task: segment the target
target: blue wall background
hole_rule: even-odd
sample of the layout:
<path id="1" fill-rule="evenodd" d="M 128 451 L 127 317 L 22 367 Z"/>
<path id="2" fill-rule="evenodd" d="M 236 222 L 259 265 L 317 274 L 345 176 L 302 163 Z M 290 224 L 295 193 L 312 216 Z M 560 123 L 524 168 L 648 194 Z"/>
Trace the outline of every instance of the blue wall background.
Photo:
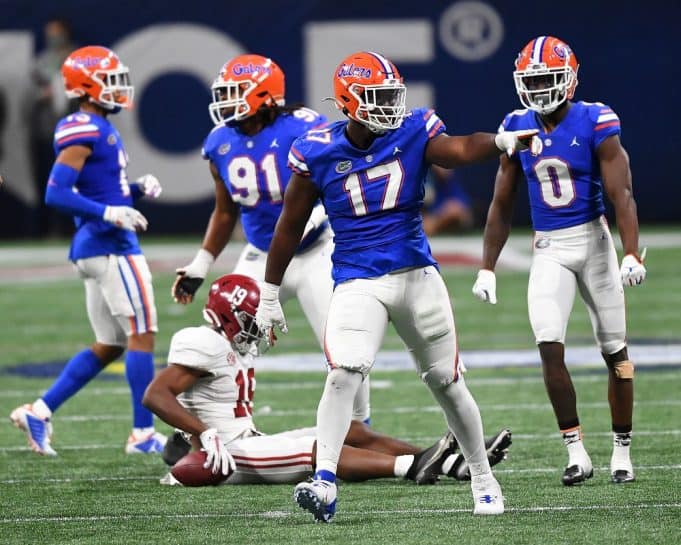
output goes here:
<path id="1" fill-rule="evenodd" d="M 505 113 L 519 106 L 512 79 L 513 61 L 524 44 L 535 35 L 552 34 L 570 43 L 580 62 L 578 99 L 607 102 L 622 118 L 622 140 L 630 155 L 640 219 L 649 222 L 678 222 L 681 185 L 678 168 L 681 146 L 679 105 L 681 82 L 680 2 L 577 1 L 566 3 L 526 0 L 522 3 L 497 1 L 480 3 L 492 8 L 503 21 L 503 39 L 492 55 L 473 63 L 454 58 L 441 39 L 439 26 L 445 13 L 459 2 L 427 0 L 414 1 L 328 2 L 307 0 L 258 2 L 217 2 L 162 0 L 102 2 L 34 0 L 30 2 L 0 0 L 0 33 L 26 31 L 35 37 L 34 51 L 42 50 L 42 26 L 49 16 L 58 15 L 70 19 L 78 43 L 112 45 L 136 31 L 161 23 L 196 23 L 205 25 L 240 43 L 245 49 L 273 57 L 286 70 L 288 102 L 306 100 L 306 83 L 315 73 L 315 67 L 306 65 L 310 47 L 305 30 L 308 23 L 361 21 L 404 22 L 419 20 L 432 25 L 432 60 L 396 62 L 408 82 L 431 83 L 433 103 L 453 134 L 481 130 L 494 131 Z M 207 113 L 209 80 L 203 81 L 183 70 L 170 69 L 137 91 L 135 113 L 141 133 L 151 146 L 164 153 L 178 155 L 195 153 L 212 125 Z M 156 232 L 203 231 L 211 207 L 211 181 L 205 164 L 191 179 L 173 180 L 173 184 L 196 184 L 199 199 L 143 206 Z M 26 214 L 31 201 L 11 188 L 31 182 L 9 176 L 10 183 L 0 195 L 0 225 L 3 237 L 17 235 L 26 227 L 15 219 Z M 494 163 L 462 169 L 460 179 L 482 209 L 492 195 Z M 525 195 L 520 197 L 516 209 L 516 223 L 530 223 Z M 308 102 L 309 106 L 331 115 L 328 105 Z M 5 157 L 2 172 L 6 173 L 13 157 Z M 396 34 L 385 46 L 392 47 L 402 38 Z M 176 51 L 166 50 L 157 53 L 172 59 Z M 484 40 L 489 30 L 484 24 L 478 33 Z M 325 75 L 331 95 L 331 73 Z M 122 60 L 134 68 L 133 59 Z M 135 149 L 130 151 L 134 168 Z M 178 50 L 189 44 L 176 43 Z"/>

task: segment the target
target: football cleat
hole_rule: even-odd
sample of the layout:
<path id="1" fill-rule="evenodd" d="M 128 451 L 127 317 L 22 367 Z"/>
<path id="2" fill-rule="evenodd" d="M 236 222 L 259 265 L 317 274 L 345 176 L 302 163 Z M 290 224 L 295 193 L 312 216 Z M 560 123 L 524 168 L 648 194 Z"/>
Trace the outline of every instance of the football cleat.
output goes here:
<path id="1" fill-rule="evenodd" d="M 169 466 L 173 466 L 191 450 L 191 445 L 186 438 L 184 432 L 176 430 L 167 440 L 163 448 L 162 457 L 163 461 Z"/>
<path id="2" fill-rule="evenodd" d="M 25 432 L 31 449 L 37 453 L 42 455 L 53 456 L 57 455 L 56 451 L 51 447 L 52 425 L 49 419 L 44 419 L 35 414 L 30 404 L 26 404 L 13 410 L 10 415 L 10 420 L 16 427 Z"/>
<path id="3" fill-rule="evenodd" d="M 166 436 L 158 432 L 152 431 L 151 433 L 138 437 L 133 432 L 129 437 L 125 449 L 125 454 L 153 454 L 162 453 L 167 440 Z"/>
<path id="4" fill-rule="evenodd" d="M 508 449 L 512 443 L 512 435 L 509 429 L 503 429 L 495 435 L 487 438 L 485 442 L 486 451 L 488 460 L 491 467 L 495 466 L 507 457 Z M 460 454 L 447 475 L 461 481 L 468 481 L 471 479 L 469 467 L 463 455 Z"/>
<path id="5" fill-rule="evenodd" d="M 562 483 L 566 486 L 571 486 L 582 483 L 593 476 L 593 467 L 591 461 L 588 457 L 580 463 L 570 465 L 566 467 L 562 476 Z"/>
<path id="6" fill-rule="evenodd" d="M 622 484 L 632 482 L 636 480 L 634 476 L 633 471 L 629 471 L 624 469 L 619 469 L 611 472 L 611 479 L 613 483 L 618 484 Z"/>
<path id="7" fill-rule="evenodd" d="M 496 515 L 504 513 L 504 501 L 500 486 L 491 472 L 486 474 L 475 476 L 471 482 L 471 486 L 474 502 L 474 515 Z"/>
<path id="8" fill-rule="evenodd" d="M 336 484 L 325 480 L 316 479 L 309 482 L 302 482 L 297 485 L 294 490 L 294 501 L 303 509 L 309 512 L 314 516 L 315 522 L 330 522 L 334 515 L 336 510 L 337 490 Z"/>
<path id="9" fill-rule="evenodd" d="M 443 437 L 430 447 L 416 454 L 412 466 L 407 474 L 407 478 L 411 478 L 418 484 L 434 484 L 438 481 L 439 476 L 442 472 L 442 465 L 445 459 L 455 451 L 457 444 L 452 432 L 448 431 Z"/>
<path id="10" fill-rule="evenodd" d="M 610 467 L 611 481 L 616 484 L 621 484 L 633 482 L 635 479 L 633 468 L 631 462 L 628 458 L 624 460 L 616 459 L 612 457 Z"/>

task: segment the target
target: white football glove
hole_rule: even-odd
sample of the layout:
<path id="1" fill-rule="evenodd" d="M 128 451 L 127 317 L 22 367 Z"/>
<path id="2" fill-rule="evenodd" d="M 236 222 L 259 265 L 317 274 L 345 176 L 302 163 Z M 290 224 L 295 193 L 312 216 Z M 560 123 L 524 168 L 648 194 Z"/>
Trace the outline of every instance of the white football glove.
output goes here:
<path id="1" fill-rule="evenodd" d="M 228 475 L 231 469 L 232 472 L 236 470 L 236 465 L 234 460 L 223 443 L 215 428 L 209 428 L 200 434 L 199 438 L 202 446 L 202 450 L 206 452 L 207 456 L 203 467 L 206 469 L 210 468 L 213 474 L 220 472 L 224 475 Z"/>
<path id="2" fill-rule="evenodd" d="M 274 332 L 274 326 L 276 326 L 284 333 L 288 332 L 286 321 L 279 300 L 279 286 L 264 281 L 260 287 L 260 300 L 255 318 L 258 326 L 271 346 L 276 339 Z"/>
<path id="3" fill-rule="evenodd" d="M 543 148 L 543 143 L 537 135 L 539 130 L 531 129 L 532 130 L 510 131 L 505 131 L 498 133 L 495 137 L 495 144 L 501 151 L 505 151 L 510 158 L 516 151 L 529 150 L 534 155 L 540 154 Z"/>
<path id="4" fill-rule="evenodd" d="M 197 253 L 193 261 L 186 266 L 176 269 L 177 276 L 171 288 L 171 295 L 175 302 L 186 304 L 192 301 L 195 294 L 205 278 L 211 265 L 212 265 L 216 258 L 208 251 L 201 247 Z"/>
<path id="5" fill-rule="evenodd" d="M 497 304 L 496 291 L 496 279 L 495 274 L 493 271 L 485 269 L 481 269 L 478 273 L 476 281 L 472 289 L 473 294 L 483 301 L 493 304 Z"/>
<path id="6" fill-rule="evenodd" d="M 645 249 L 640 259 L 631 253 L 623 257 L 620 273 L 623 286 L 633 286 L 640 285 L 645 280 L 646 274 L 646 269 L 643 263 L 643 260 L 645 256 Z"/>
<path id="7" fill-rule="evenodd" d="M 136 183 L 145 196 L 150 197 L 154 199 L 158 198 L 162 194 L 162 189 L 161 185 L 159 181 L 154 175 L 150 174 L 145 174 L 136 180 L 135 184 Z"/>
<path id="8" fill-rule="evenodd" d="M 131 207 L 125 206 L 106 206 L 102 219 L 122 229 L 134 232 L 147 230 L 148 222 L 141 212 Z"/>
<path id="9" fill-rule="evenodd" d="M 304 240 L 310 233 L 318 228 L 322 223 L 328 219 L 324 206 L 320 204 L 314 207 L 308 220 L 305 226 L 303 234 L 301 240 Z"/>

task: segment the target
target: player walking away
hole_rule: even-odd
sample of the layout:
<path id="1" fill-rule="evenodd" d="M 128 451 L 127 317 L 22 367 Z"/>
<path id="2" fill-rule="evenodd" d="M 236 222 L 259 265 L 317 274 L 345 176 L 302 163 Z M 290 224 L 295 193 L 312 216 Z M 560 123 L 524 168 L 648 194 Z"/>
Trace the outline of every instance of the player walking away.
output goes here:
<path id="1" fill-rule="evenodd" d="M 225 484 L 255 483 L 294 483 L 311 475 L 313 471 L 315 428 L 306 428 L 268 435 L 258 432 L 252 417 L 256 359 L 265 343 L 254 319 L 259 300 L 259 290 L 256 281 L 246 276 L 231 273 L 218 279 L 211 285 L 203 316 L 213 327 L 189 327 L 176 332 L 172 339 L 168 359 L 169 365 L 154 378 L 145 395 L 144 403 L 167 423 L 191 435 L 197 447 L 207 451 L 207 466 L 214 472 L 231 473 Z M 339 474 L 343 479 L 355 481 L 385 477 L 404 477 L 423 484 L 435 482 L 444 464 L 449 475 L 462 480 L 467 478 L 467 467 L 457 449 L 456 441 L 449 433 L 426 450 L 378 433 L 359 421 L 353 421 L 341 452 Z M 491 465 L 502 461 L 511 441 L 510 431 L 503 430 L 488 440 L 487 450 Z M 179 484 L 170 472 L 161 480 L 162 484 Z"/>
<path id="2" fill-rule="evenodd" d="M 329 521 L 334 515 L 337 491 L 335 483 L 340 450 L 350 424 L 352 398 L 373 364 L 389 319 L 413 356 L 420 375 L 440 405 L 470 467 L 476 514 L 502 514 L 504 506 L 500 488 L 487 463 L 479 409 L 463 381 L 452 312 L 447 291 L 423 231 L 421 216 L 426 168 L 432 163 L 448 168 L 496 157 L 500 150 L 511 151 L 529 144 L 537 130 L 495 134 L 479 133 L 461 137 L 446 136 L 444 124 L 433 110 L 419 109 L 405 114 L 405 86 L 394 64 L 377 53 L 361 52 L 348 57 L 339 65 L 334 78 L 335 102 L 349 119 L 308 133 L 295 140 L 288 158 L 294 171 L 286 191 L 283 209 L 271 244 L 257 317 L 259 325 L 272 335 L 274 325 L 285 331 L 286 325 L 279 301 L 280 285 L 302 235 L 306 221 L 320 196 L 335 234 L 335 247 L 332 258 L 335 285 L 326 326 L 325 349 L 330 373 L 318 408 L 316 470 L 313 482 L 298 484 L 293 495 L 300 506 L 312 512 L 316 520 Z"/>
<path id="3" fill-rule="evenodd" d="M 310 129 L 324 125 L 326 118 L 314 111 L 299 105 L 285 106 L 285 77 L 280 67 L 273 60 L 258 55 L 249 54 L 236 57 L 224 65 L 212 86 L 213 100 L 209 107 L 210 115 L 216 126 L 207 137 L 202 150 L 215 183 L 215 206 L 208 224 L 202 245 L 193 261 L 179 270 L 171 294 L 178 303 L 187 304 L 192 300 L 212 264 L 231 238 L 239 212 L 247 243 L 233 272 L 246 275 L 260 282 L 264 281 L 267 253 L 283 204 L 283 195 L 291 173 L 287 163 L 288 152 L 293 141 Z M 332 235 L 323 206 L 318 204 L 311 215 L 290 267 L 282 283 L 281 297 L 283 302 L 296 297 L 319 343 L 323 347 L 323 333 L 333 288 L 330 256 L 333 250 Z M 355 402 L 354 419 L 367 422 L 370 416 L 369 399 L 369 382 L 365 381 Z"/>
<path id="4" fill-rule="evenodd" d="M 622 285 L 636 286 L 643 282 L 646 272 L 638 245 L 638 222 L 627 155 L 620 142 L 620 120 L 611 108 L 601 103 L 571 102 L 577 83 L 578 61 L 568 45 L 554 37 L 541 36 L 528 43 L 517 58 L 514 78 L 517 91 L 524 108 L 508 114 L 500 127 L 500 135 L 509 130 L 538 130 L 544 148 L 537 153 L 523 152 L 511 158 L 502 157 L 496 178 L 494 196 L 489 209 L 484 236 L 483 265 L 472 291 L 484 301 L 496 304 L 495 264 L 510 232 L 513 202 L 521 173 L 527 178 L 534 231 L 534 255 L 529 278 L 528 297 L 529 316 L 541 357 L 545 383 L 568 454 L 568 464 L 562 476 L 563 485 L 573 485 L 592 477 L 593 466 L 583 444 L 574 388 L 564 360 L 564 344 L 567 326 L 576 290 L 580 293 L 588 309 L 595 337 L 609 371 L 608 389 L 614 444 L 610 467 L 613 483 L 633 482 L 634 476 L 629 452 L 632 430 L 634 367 L 628 356 L 626 344 L 625 304 Z M 614 206 L 625 256 L 618 272 L 616 251 L 604 216 L 603 186 Z"/>
<path id="5" fill-rule="evenodd" d="M 151 275 L 135 232 L 147 230 L 147 219 L 132 207 L 135 199 L 144 195 L 156 198 L 161 194 L 161 186 L 155 177 L 148 174 L 129 184 L 126 172 L 128 158 L 119 133 L 106 117 L 124 108 L 131 109 L 133 93 L 128 70 L 113 51 L 100 46 L 89 46 L 74 51 L 65 61 L 62 67 L 66 96 L 80 99 L 80 111 L 61 120 L 55 130 L 54 146 L 57 156 L 48 181 L 45 199 L 47 204 L 73 216 L 76 228 L 69 255 L 85 284 L 87 312 L 96 339 L 94 345 L 74 355 L 47 392 L 33 403 L 19 407 L 10 414 L 11 421 L 25 433 L 33 450 L 42 455 L 57 455 L 51 445 L 52 415 L 64 402 L 79 391 L 107 365 L 121 356 L 127 346 L 125 365 L 132 396 L 133 428 L 125 448 L 125 453 L 156 453 L 162 450 L 166 437 L 154 431 L 152 413 L 142 405 L 142 397 L 154 374 L 153 358 L 154 338 L 157 326 Z"/>

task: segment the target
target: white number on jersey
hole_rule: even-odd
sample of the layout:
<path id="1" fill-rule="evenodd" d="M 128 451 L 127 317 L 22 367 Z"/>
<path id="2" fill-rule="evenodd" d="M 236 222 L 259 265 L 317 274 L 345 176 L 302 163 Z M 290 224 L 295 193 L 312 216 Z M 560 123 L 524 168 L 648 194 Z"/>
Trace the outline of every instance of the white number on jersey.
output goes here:
<path id="1" fill-rule="evenodd" d="M 319 117 L 319 114 L 315 111 L 309 108 L 301 107 L 293 112 L 293 116 L 306 122 L 310 123 L 314 121 Z"/>
<path id="2" fill-rule="evenodd" d="M 382 179 L 386 179 L 385 188 L 381 204 L 380 210 L 386 210 L 394 208 L 397 202 L 404 177 L 404 172 L 399 159 L 398 159 L 369 168 L 362 172 L 349 174 L 344 183 L 344 189 L 349 196 L 355 216 L 365 216 L 368 212 L 367 205 L 364 194 L 363 186 L 360 175 L 362 175 L 366 181 L 365 183 L 371 183 Z"/>
<path id="3" fill-rule="evenodd" d="M 575 200 L 575 189 L 574 182 L 570 173 L 568 163 L 558 158 L 554 157 L 542 159 L 535 164 L 533 168 L 536 176 L 540 183 L 540 186 L 542 198 L 547 205 L 553 208 L 559 208 L 568 206 Z"/>
<path id="4" fill-rule="evenodd" d="M 119 182 L 123 196 L 130 196 L 130 189 L 126 170 L 128 162 L 127 156 L 123 150 L 119 148 L 118 155 L 118 162 L 120 169 Z"/>
<path id="5" fill-rule="evenodd" d="M 249 156 L 241 156 L 233 158 L 228 167 L 228 179 L 236 191 L 232 196 L 233 200 L 241 205 L 251 207 L 256 205 L 261 197 L 261 191 L 258 185 L 258 175 L 256 163 Z M 282 189 L 276 161 L 276 155 L 272 153 L 267 153 L 260 162 L 260 169 L 264 177 L 266 186 L 272 203 L 282 202 Z"/>

